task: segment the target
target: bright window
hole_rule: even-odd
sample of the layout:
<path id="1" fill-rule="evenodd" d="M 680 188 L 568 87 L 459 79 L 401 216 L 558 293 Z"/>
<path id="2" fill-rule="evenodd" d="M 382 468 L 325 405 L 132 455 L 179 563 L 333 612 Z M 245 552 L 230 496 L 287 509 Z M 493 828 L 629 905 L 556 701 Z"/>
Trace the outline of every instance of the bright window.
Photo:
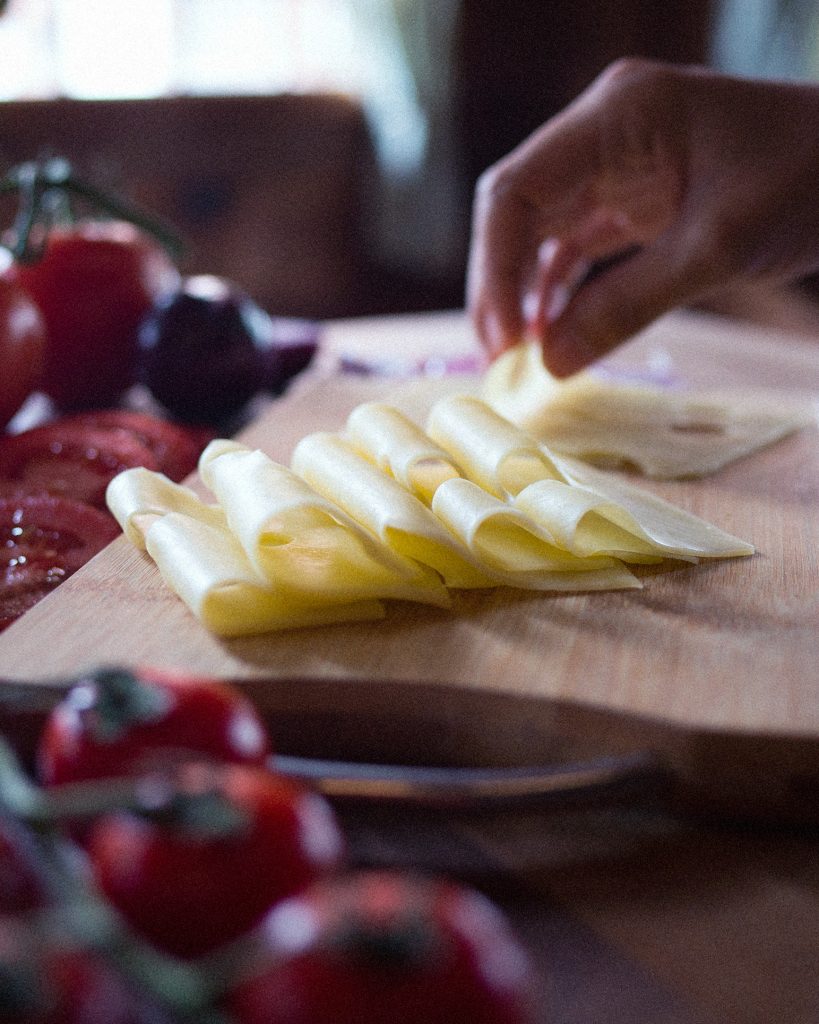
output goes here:
<path id="1" fill-rule="evenodd" d="M 63 97 L 87 99 L 152 97 L 185 94 L 251 94 L 314 90 L 340 91 L 360 96 L 371 116 L 376 139 L 386 163 L 396 171 L 414 169 L 424 152 L 426 128 L 396 16 L 400 0 L 10 0 L 0 20 L 0 100 Z"/>

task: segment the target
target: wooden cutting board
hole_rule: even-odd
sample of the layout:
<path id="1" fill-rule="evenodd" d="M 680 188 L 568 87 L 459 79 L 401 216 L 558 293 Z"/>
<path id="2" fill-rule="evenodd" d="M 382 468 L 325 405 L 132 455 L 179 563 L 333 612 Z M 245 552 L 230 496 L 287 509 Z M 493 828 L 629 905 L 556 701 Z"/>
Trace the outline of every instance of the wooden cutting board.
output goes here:
<path id="1" fill-rule="evenodd" d="M 150 560 L 120 539 L 0 636 L 0 677 L 38 680 L 110 663 L 168 666 L 239 680 L 279 725 L 279 748 L 325 755 L 491 764 L 526 764 L 646 748 L 658 749 L 700 807 L 807 817 L 819 811 L 819 431 L 814 424 L 702 481 L 646 483 L 647 488 L 757 545 L 754 557 L 653 573 L 639 592 L 552 596 L 502 589 L 458 595 L 451 611 L 395 603 L 385 621 L 226 640 L 209 635 L 164 585 Z M 476 383 L 468 374 L 407 380 L 337 373 L 338 356 L 366 362 L 385 355 L 404 367 L 437 352 L 458 359 L 475 348 L 461 314 L 341 322 L 330 327 L 322 363 L 284 399 L 271 403 L 241 437 L 285 462 L 296 440 L 316 429 L 338 429 L 351 408 L 365 399 L 386 398 L 418 414 L 445 390 L 467 390 Z M 782 391 L 783 398 L 816 400 L 819 395 L 819 343 L 701 317 L 677 315 L 662 321 L 618 353 L 611 363 L 616 371 L 666 377 L 693 387 L 763 387 Z"/>

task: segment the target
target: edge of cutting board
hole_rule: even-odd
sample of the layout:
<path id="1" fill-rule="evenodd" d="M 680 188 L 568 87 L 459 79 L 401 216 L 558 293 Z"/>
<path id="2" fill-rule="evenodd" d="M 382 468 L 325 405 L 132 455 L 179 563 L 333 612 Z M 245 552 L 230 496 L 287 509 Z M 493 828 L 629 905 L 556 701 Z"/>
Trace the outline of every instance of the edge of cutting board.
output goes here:
<path id="1" fill-rule="evenodd" d="M 643 753 L 654 755 L 670 775 L 670 805 L 684 813 L 768 822 L 819 823 L 819 745 L 813 735 L 752 734 L 720 729 L 694 729 L 659 719 L 566 700 L 548 700 L 425 681 L 280 677 L 230 680 L 249 696 L 270 725 L 277 750 L 284 754 L 364 762 L 479 767 L 560 766 Z M 356 688 L 356 702 L 350 702 L 346 687 Z"/>

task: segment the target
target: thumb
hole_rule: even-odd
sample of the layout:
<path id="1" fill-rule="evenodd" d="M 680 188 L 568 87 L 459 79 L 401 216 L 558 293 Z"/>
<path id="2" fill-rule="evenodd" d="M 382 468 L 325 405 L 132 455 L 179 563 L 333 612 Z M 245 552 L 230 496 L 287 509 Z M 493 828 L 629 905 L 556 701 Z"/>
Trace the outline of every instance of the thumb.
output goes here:
<path id="1" fill-rule="evenodd" d="M 582 369 L 612 350 L 666 312 L 701 295 L 716 283 L 713 265 L 695 255 L 697 248 L 686 245 L 671 232 L 659 240 L 612 263 L 583 282 L 554 320 L 545 326 L 542 341 L 544 364 L 556 377 L 565 377 Z"/>

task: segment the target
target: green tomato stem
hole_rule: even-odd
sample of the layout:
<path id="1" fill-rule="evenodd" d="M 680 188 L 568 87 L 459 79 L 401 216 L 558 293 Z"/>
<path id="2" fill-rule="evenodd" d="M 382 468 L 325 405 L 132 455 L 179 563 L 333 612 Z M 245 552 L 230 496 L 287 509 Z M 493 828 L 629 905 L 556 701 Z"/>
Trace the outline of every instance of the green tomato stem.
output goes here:
<path id="1" fill-rule="evenodd" d="M 90 713 L 91 718 L 87 725 L 98 743 L 113 743 L 134 726 L 161 718 L 167 711 L 171 702 L 169 695 L 160 688 L 143 681 L 133 672 L 127 669 L 102 667 L 77 680 L 74 698 L 78 702 L 81 695 L 87 694 L 92 702 L 84 705 L 81 714 Z"/>
<path id="2" fill-rule="evenodd" d="M 53 199 L 54 195 L 81 198 L 94 208 L 118 219 L 128 221 L 157 240 L 176 262 L 181 258 L 183 247 L 178 234 L 165 222 L 125 199 L 107 192 L 76 176 L 67 160 L 61 158 L 51 158 L 43 162 L 29 161 L 11 168 L 0 181 L 0 195 L 16 191 L 20 197 L 20 207 L 13 226 L 14 242 L 9 248 L 17 262 L 35 262 L 42 254 L 42 243 L 32 238 L 36 226 L 43 226 L 47 231 L 59 218 L 55 216 Z"/>

